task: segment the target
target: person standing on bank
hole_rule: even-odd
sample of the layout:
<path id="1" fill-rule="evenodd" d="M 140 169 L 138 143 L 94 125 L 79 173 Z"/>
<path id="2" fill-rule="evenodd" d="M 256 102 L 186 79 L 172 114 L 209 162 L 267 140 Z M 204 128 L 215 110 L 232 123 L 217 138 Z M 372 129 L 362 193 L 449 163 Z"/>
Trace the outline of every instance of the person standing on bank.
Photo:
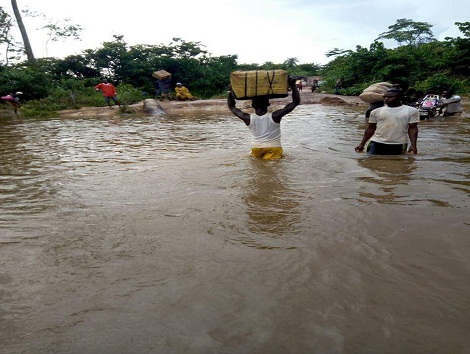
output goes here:
<path id="1" fill-rule="evenodd" d="M 165 99 L 170 100 L 170 91 L 172 82 L 172 78 L 173 77 L 169 76 L 161 79 L 157 79 L 155 83 L 156 87 L 156 93 L 155 98 L 158 99 Z"/>
<path id="2" fill-rule="evenodd" d="M 338 79 L 335 84 L 335 93 L 336 95 L 340 95 L 341 94 L 341 90 L 343 86 L 343 81 L 344 79 L 342 77 Z"/>
<path id="3" fill-rule="evenodd" d="M 312 94 L 314 92 L 318 89 L 319 85 L 318 79 L 314 78 L 312 83 L 311 90 Z"/>
<path id="4" fill-rule="evenodd" d="M 361 142 L 355 149 L 356 152 L 362 152 L 366 143 L 370 140 L 367 150 L 368 153 L 382 155 L 399 155 L 406 152 L 408 139 L 410 140 L 410 146 L 408 152 L 417 153 L 418 123 L 420 119 L 419 109 L 402 104 L 401 99 L 402 94 L 401 90 L 395 88 L 387 91 L 384 95 L 384 100 L 385 106 L 375 109 L 370 112 L 369 122 Z"/>
<path id="5" fill-rule="evenodd" d="M 237 108 L 234 94 L 230 89 L 227 100 L 228 107 L 232 113 L 243 121 L 250 129 L 252 136 L 252 143 L 251 156 L 266 159 L 278 159 L 282 157 L 283 151 L 281 143 L 281 133 L 280 124 L 282 117 L 293 111 L 296 106 L 300 104 L 300 95 L 294 79 L 288 76 L 288 83 L 292 93 L 292 101 L 284 107 L 273 112 L 268 112 L 269 100 L 266 96 L 260 96 L 252 98 L 252 106 L 255 110 L 255 113 L 251 114 L 246 113 Z"/>
<path id="6" fill-rule="evenodd" d="M 117 91 L 114 85 L 110 83 L 109 84 L 107 79 L 103 79 L 102 83 L 99 84 L 95 86 L 95 90 L 97 91 L 101 91 L 105 100 L 106 104 L 110 107 L 111 107 L 111 103 L 110 102 L 111 100 L 120 107 L 120 104 L 117 97 Z"/>

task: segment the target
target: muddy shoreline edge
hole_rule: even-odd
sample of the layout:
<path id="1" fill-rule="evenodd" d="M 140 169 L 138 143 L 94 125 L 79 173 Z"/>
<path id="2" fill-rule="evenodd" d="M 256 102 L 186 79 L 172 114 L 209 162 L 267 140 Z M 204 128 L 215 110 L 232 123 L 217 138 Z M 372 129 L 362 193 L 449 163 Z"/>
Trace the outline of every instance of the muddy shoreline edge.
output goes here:
<path id="1" fill-rule="evenodd" d="M 154 100 L 162 109 L 165 114 L 186 114 L 184 113 L 199 111 L 219 113 L 225 113 L 229 112 L 225 98 L 220 99 L 204 99 L 192 101 L 180 101 Z M 369 105 L 356 96 L 345 96 L 332 94 L 305 92 L 301 92 L 301 105 L 310 104 L 320 104 L 334 106 L 363 106 L 366 110 Z M 77 109 L 70 109 L 58 111 L 60 118 L 88 117 L 105 116 L 118 116 L 122 114 L 117 106 L 110 107 L 84 107 Z M 144 102 L 149 100 L 145 100 L 129 106 L 130 114 L 139 115 L 148 115 L 149 111 Z M 271 99 L 271 109 L 276 109 L 285 105 L 292 99 L 289 97 L 285 98 Z M 238 100 L 236 106 L 242 109 L 250 109 L 251 100 Z"/>

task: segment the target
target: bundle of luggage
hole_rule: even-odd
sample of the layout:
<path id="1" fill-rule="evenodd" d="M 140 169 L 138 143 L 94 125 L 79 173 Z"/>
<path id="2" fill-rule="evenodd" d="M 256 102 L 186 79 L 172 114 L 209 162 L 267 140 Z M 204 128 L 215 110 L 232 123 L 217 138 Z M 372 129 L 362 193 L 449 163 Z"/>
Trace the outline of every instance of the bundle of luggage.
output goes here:
<path id="1" fill-rule="evenodd" d="M 155 78 L 159 80 L 164 80 L 172 77 L 171 73 L 168 72 L 164 70 L 159 70 L 154 72 L 153 71 L 152 76 Z"/>
<path id="2" fill-rule="evenodd" d="M 383 94 L 388 90 L 395 86 L 394 85 L 390 83 L 386 82 L 380 82 L 371 85 L 362 92 L 359 96 L 360 99 L 365 102 L 369 103 L 373 103 L 384 100 L 383 99 Z"/>
<path id="3" fill-rule="evenodd" d="M 231 87 L 236 99 L 241 100 L 251 99 L 260 96 L 265 96 L 268 98 L 280 98 L 288 96 L 288 75 L 286 71 L 282 70 L 254 70 L 250 71 L 235 71 L 231 73 L 230 79 Z"/>

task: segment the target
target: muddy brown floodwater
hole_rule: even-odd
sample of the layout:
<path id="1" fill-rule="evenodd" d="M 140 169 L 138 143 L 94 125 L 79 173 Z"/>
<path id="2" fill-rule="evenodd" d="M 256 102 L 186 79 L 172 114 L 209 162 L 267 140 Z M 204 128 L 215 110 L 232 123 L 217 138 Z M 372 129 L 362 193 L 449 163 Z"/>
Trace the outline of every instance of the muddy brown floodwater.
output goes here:
<path id="1" fill-rule="evenodd" d="M 362 107 L 327 107 L 320 105 L 301 105 L 282 122 L 285 159 L 268 162 L 249 158 L 249 129 L 229 113 L 190 113 L 152 117 L 32 119 L 2 118 L 0 128 L 0 354 L 35 353 L 90 354 L 143 353 L 261 353 L 417 353 L 462 354 L 470 352 L 470 228 L 469 205 L 470 119 L 464 117 L 421 122 L 417 156 L 375 157 L 353 152 L 365 129 Z"/>

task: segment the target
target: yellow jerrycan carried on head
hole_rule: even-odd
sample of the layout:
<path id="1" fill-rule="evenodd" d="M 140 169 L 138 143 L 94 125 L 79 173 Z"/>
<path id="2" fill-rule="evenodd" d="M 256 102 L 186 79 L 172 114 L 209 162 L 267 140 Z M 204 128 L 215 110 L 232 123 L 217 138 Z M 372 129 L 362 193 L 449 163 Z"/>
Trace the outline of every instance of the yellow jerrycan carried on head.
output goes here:
<path id="1" fill-rule="evenodd" d="M 268 98 L 280 98 L 288 96 L 288 76 L 286 70 L 253 70 L 251 71 L 235 71 L 231 73 L 230 79 L 231 87 L 236 99 L 241 100 L 251 99 L 255 97 L 264 96 Z"/>

